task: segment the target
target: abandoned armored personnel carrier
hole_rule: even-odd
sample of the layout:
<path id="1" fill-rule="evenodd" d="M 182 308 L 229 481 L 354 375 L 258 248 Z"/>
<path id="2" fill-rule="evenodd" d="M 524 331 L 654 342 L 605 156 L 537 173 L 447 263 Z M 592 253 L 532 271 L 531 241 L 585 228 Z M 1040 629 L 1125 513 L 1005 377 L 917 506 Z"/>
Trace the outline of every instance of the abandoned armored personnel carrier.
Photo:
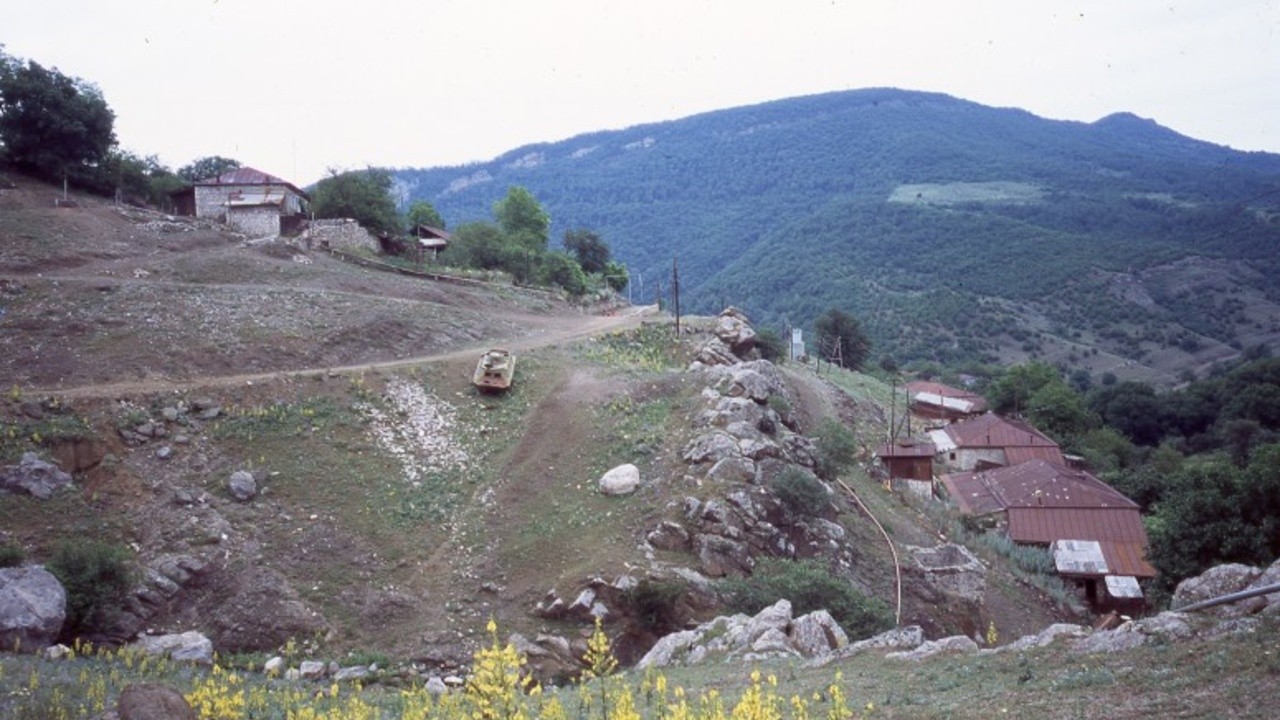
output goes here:
<path id="1" fill-rule="evenodd" d="M 473 383 L 480 391 L 493 393 L 504 392 L 511 386 L 514 373 L 515 357 L 510 351 L 503 349 L 490 349 L 481 356 L 473 375 Z"/>

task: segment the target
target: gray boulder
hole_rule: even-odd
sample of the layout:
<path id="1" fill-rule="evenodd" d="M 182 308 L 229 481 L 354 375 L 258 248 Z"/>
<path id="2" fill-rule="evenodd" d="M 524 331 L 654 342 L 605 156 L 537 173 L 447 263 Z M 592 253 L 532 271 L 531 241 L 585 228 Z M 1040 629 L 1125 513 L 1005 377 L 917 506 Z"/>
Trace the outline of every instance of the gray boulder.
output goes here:
<path id="1" fill-rule="evenodd" d="M 177 662 L 189 662 L 202 665 L 213 665 L 213 646 L 209 638 L 196 631 L 188 631 L 183 633 L 149 636 L 143 636 L 129 646 L 151 655 L 165 656 Z"/>
<path id="2" fill-rule="evenodd" d="M 790 641 L 801 655 L 811 657 L 822 655 L 846 646 L 849 641 L 847 635 L 840 626 L 826 610 L 817 610 L 793 620 L 789 633 Z"/>
<path id="3" fill-rule="evenodd" d="M 718 431 L 697 436 L 688 443 L 684 449 L 682 456 L 685 461 L 692 464 L 704 462 L 716 462 L 724 458 L 740 455 L 737 441 L 731 436 L 726 433 Z"/>
<path id="4" fill-rule="evenodd" d="M 137 683 L 128 686 L 121 693 L 117 702 L 117 714 L 120 720 L 197 720 L 197 715 L 179 691 L 160 683 Z"/>
<path id="5" fill-rule="evenodd" d="M 1175 591 L 1171 605 L 1175 609 L 1198 602 L 1240 591 L 1249 587 L 1264 573 L 1260 568 L 1234 563 L 1216 566 L 1196 577 L 1188 578 L 1179 583 Z M 1265 598 L 1253 598 L 1206 609 L 1204 613 L 1221 617 L 1237 617 L 1259 611 L 1267 604 Z"/>
<path id="6" fill-rule="evenodd" d="M 21 567 L 0 569 L 0 648 L 6 651 L 37 652 L 56 641 L 66 617 L 66 592 L 56 577 L 40 566 Z"/>
<path id="7" fill-rule="evenodd" d="M 70 485 L 72 481 L 71 476 L 54 465 L 42 460 L 33 452 L 25 452 L 18 464 L 0 468 L 0 491 L 16 494 L 28 494 L 40 499 L 48 499 L 59 489 Z"/>
<path id="8" fill-rule="evenodd" d="M 720 313 L 714 332 L 717 338 L 728 346 L 736 356 L 743 357 L 754 348 L 757 340 L 757 334 L 751 326 L 749 319 L 743 312 L 733 307 L 729 307 Z"/>
<path id="9" fill-rule="evenodd" d="M 952 636 L 934 641 L 926 641 L 913 650 L 901 652 L 888 653 L 885 658 L 916 661 L 944 653 L 976 653 L 979 649 L 977 643 L 972 639 L 966 636 Z"/>
<path id="10" fill-rule="evenodd" d="M 627 463 L 613 468 L 604 474 L 598 481 L 599 492 L 605 495 L 616 496 L 630 494 L 638 488 L 640 483 L 640 471 L 634 464 Z"/>
<path id="11" fill-rule="evenodd" d="M 227 482 L 227 487 L 228 491 L 236 500 L 245 501 L 253 498 L 257 494 L 258 490 L 256 481 L 250 472 L 242 470 L 238 470 L 231 475 Z"/>

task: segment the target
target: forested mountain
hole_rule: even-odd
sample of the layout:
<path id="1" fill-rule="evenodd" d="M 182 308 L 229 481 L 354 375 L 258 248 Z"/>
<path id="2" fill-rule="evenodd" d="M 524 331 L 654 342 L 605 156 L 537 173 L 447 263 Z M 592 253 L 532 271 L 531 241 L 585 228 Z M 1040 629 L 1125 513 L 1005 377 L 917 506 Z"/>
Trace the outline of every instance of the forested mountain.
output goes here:
<path id="1" fill-rule="evenodd" d="M 807 327 L 826 307 L 839 307 L 860 316 L 875 346 L 874 357 L 962 364 L 1040 358 L 1073 370 L 1168 382 L 1252 346 L 1280 344 L 1280 251 L 1280 154 L 1245 153 L 1184 137 L 1152 121 L 1121 113 L 1090 123 L 1045 120 L 1021 110 L 992 108 L 938 94 L 875 88 L 790 99 L 518 148 L 486 164 L 395 171 L 406 201 L 428 199 L 451 225 L 492 218 L 492 205 L 513 185 L 526 186 L 551 214 L 554 238 L 580 226 L 598 231 L 632 271 L 636 301 L 650 301 L 656 289 L 669 290 L 672 260 L 678 258 L 684 307 L 706 312 L 736 303 L 765 325 Z"/>

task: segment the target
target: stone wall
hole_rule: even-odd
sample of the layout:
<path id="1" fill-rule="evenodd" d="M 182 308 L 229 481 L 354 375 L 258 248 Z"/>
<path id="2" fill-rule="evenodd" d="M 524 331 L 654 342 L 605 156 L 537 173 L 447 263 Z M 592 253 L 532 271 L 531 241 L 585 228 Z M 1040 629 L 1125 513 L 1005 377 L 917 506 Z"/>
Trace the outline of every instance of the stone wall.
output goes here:
<path id="1" fill-rule="evenodd" d="M 378 239 L 353 219 L 322 219 L 314 220 L 303 238 L 310 247 L 349 251 L 364 248 L 376 253 L 380 250 Z"/>
<path id="2" fill-rule="evenodd" d="M 194 188 L 195 208 L 196 217 L 216 220 L 225 223 L 227 216 L 226 204 L 230 193 L 236 186 L 227 185 L 223 186 L 208 186 L 196 185 Z"/>

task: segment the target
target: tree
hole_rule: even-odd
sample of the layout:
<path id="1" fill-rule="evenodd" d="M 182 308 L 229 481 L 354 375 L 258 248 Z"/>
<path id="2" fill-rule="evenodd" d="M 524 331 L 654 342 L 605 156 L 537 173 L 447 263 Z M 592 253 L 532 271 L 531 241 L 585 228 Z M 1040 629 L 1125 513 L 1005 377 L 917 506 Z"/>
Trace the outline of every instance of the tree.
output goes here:
<path id="1" fill-rule="evenodd" d="M 1147 446 L 1158 445 L 1166 432 L 1167 424 L 1163 407 L 1153 388 L 1148 384 L 1132 381 L 1126 381 L 1100 388 L 1090 396 L 1089 405 L 1104 423 L 1118 430 L 1135 443 Z"/>
<path id="2" fill-rule="evenodd" d="M 411 229 L 421 225 L 442 229 L 446 228 L 445 222 L 433 205 L 426 200 L 417 200 L 411 204 L 406 215 L 406 225 Z"/>
<path id="3" fill-rule="evenodd" d="M 814 330 L 819 346 L 829 355 L 828 359 L 834 362 L 838 360 L 842 367 L 859 370 L 871 352 L 870 342 L 863 330 L 859 321 L 853 316 L 836 308 L 829 308 L 814 322 Z"/>
<path id="4" fill-rule="evenodd" d="M 585 229 L 567 230 L 563 239 L 563 245 L 577 260 L 583 271 L 587 273 L 603 273 L 610 260 L 610 250 L 607 244 L 593 231 Z"/>
<path id="5" fill-rule="evenodd" d="M 518 244 L 530 250 L 543 251 L 547 248 L 550 223 L 550 217 L 528 190 L 520 186 L 511 186 L 503 199 L 496 202 L 493 209 L 495 218 L 498 224 L 507 235 Z"/>
<path id="6" fill-rule="evenodd" d="M 454 233 L 452 241 L 442 255 L 442 262 L 451 265 L 490 270 L 506 270 L 516 253 L 500 228 L 488 222 L 477 222 L 463 225 Z"/>
<path id="7" fill-rule="evenodd" d="M 190 183 L 215 178 L 228 171 L 243 166 L 239 161 L 234 159 L 215 155 L 200 158 L 178 169 L 177 176 Z"/>
<path id="8" fill-rule="evenodd" d="M 627 288 L 629 281 L 629 273 L 628 269 L 624 264 L 613 261 L 607 262 L 603 271 L 604 277 L 606 284 L 616 292 L 620 293 Z"/>
<path id="9" fill-rule="evenodd" d="M 1062 382 L 1055 369 L 1044 362 L 1031 362 L 1011 368 L 998 379 L 987 394 L 988 401 L 993 411 L 999 414 L 1020 414 L 1025 413 L 1030 398 L 1037 391 L 1044 387 Z"/>
<path id="10" fill-rule="evenodd" d="M 312 210 L 318 218 L 353 218 L 368 230 L 380 235 L 394 236 L 402 231 L 395 202 L 391 196 L 392 178 L 389 171 L 373 168 L 360 171 L 338 172 L 330 169 L 330 176 L 320 181 L 312 193 Z"/>
<path id="11" fill-rule="evenodd" d="M 101 162 L 114 144 L 114 115 L 97 87 L 78 78 L 69 77 L 54 69 L 47 69 L 33 61 L 22 62 L 5 55 L 0 60 L 0 143 L 9 162 L 26 171 L 50 180 L 64 179 Z"/>
<path id="12" fill-rule="evenodd" d="M 576 297 L 585 294 L 587 287 L 586 278 L 578 264 L 566 254 L 555 252 L 542 255 L 537 279 L 540 284 L 549 285 L 558 285 L 571 295 Z"/>

